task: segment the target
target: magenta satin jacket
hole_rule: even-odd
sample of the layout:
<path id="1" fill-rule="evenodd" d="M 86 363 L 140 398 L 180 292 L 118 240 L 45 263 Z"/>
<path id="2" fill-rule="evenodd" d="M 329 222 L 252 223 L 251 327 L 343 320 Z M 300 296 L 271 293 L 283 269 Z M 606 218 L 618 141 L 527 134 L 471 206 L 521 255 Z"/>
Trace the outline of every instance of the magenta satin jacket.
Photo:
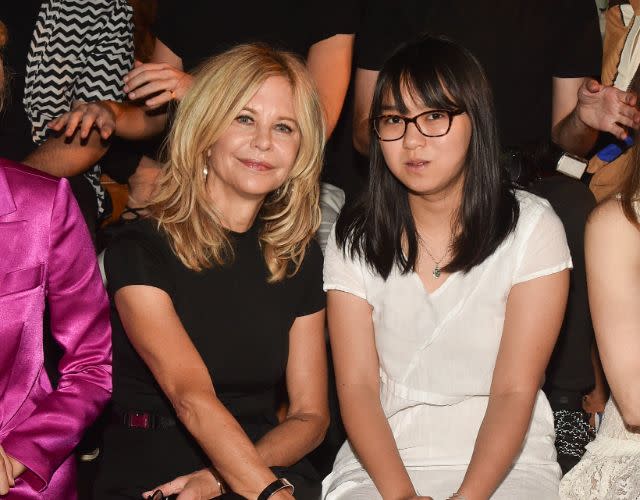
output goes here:
<path id="1" fill-rule="evenodd" d="M 7 453 L 28 467 L 5 498 L 9 500 L 28 499 L 67 500 L 76 498 L 76 479 L 73 452 L 85 429 L 101 412 L 111 394 L 111 336 L 107 299 L 100 276 L 93 246 L 81 214 L 67 182 L 0 158 L 0 443 Z M 43 314 L 46 300 L 49 306 L 52 334 L 64 353 L 59 365 L 60 377 L 57 389 L 53 391 L 43 364 Z"/>

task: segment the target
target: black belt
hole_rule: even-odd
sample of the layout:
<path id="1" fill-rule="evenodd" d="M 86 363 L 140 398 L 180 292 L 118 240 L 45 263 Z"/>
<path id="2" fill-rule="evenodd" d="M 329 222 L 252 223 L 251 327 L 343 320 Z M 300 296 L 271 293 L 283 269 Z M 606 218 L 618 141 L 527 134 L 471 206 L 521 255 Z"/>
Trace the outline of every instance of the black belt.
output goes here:
<path id="1" fill-rule="evenodd" d="M 162 416 L 148 412 L 138 411 L 129 411 L 125 412 L 112 412 L 112 423 L 122 425 L 129 428 L 146 430 L 157 429 L 164 429 L 176 427 L 178 423 L 176 419 L 172 417 Z"/>

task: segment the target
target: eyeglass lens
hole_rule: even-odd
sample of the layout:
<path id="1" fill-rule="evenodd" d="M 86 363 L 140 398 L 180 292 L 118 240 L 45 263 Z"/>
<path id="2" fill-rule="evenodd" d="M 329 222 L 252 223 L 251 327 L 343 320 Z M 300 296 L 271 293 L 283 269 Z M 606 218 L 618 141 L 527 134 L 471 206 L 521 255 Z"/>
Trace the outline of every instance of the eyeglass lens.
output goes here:
<path id="1" fill-rule="evenodd" d="M 408 122 L 414 122 L 421 133 L 426 136 L 431 137 L 436 137 L 444 135 L 449 131 L 451 120 L 451 114 L 445 110 L 431 110 L 411 118 L 395 115 L 384 115 L 376 118 L 374 125 L 377 133 L 380 139 L 387 141 L 400 139 L 404 136 Z"/>

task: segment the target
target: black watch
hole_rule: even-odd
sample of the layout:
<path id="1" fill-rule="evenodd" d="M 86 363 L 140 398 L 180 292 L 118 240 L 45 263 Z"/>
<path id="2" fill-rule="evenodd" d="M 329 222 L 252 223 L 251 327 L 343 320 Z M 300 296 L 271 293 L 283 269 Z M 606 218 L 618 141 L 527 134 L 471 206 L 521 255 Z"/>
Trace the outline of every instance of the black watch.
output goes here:
<path id="1" fill-rule="evenodd" d="M 256 500 L 266 500 L 274 494 L 279 491 L 283 489 L 290 488 L 292 495 L 294 491 L 294 486 L 285 478 L 278 478 L 267 486 L 260 494 Z"/>

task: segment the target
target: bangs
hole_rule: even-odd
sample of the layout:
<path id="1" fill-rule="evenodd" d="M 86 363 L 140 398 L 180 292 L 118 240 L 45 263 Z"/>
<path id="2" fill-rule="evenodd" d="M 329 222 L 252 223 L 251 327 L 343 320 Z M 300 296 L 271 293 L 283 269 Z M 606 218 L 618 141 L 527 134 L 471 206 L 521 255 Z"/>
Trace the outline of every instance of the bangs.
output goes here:
<path id="1" fill-rule="evenodd" d="M 429 65 L 425 65 L 418 68 L 403 68 L 401 72 L 395 73 L 393 77 L 385 79 L 380 88 L 381 102 L 380 107 L 392 106 L 400 112 L 404 114 L 408 112 L 408 104 L 405 98 L 410 97 L 416 103 L 420 103 L 429 108 L 449 110 L 465 110 L 465 106 L 453 96 L 449 89 L 443 82 L 443 78 Z M 380 113 L 379 109 L 376 114 Z"/>
<path id="2" fill-rule="evenodd" d="M 475 59 L 445 41 L 441 40 L 434 44 L 416 44 L 410 45 L 387 60 L 380 73 L 373 101 L 373 115 L 380 115 L 383 107 L 392 106 L 402 113 L 407 113 L 408 107 L 407 97 L 413 99 L 415 103 L 421 103 L 428 108 L 461 111 L 467 112 L 469 95 L 473 90 L 466 87 L 472 85 L 470 75 L 474 69 Z"/>

